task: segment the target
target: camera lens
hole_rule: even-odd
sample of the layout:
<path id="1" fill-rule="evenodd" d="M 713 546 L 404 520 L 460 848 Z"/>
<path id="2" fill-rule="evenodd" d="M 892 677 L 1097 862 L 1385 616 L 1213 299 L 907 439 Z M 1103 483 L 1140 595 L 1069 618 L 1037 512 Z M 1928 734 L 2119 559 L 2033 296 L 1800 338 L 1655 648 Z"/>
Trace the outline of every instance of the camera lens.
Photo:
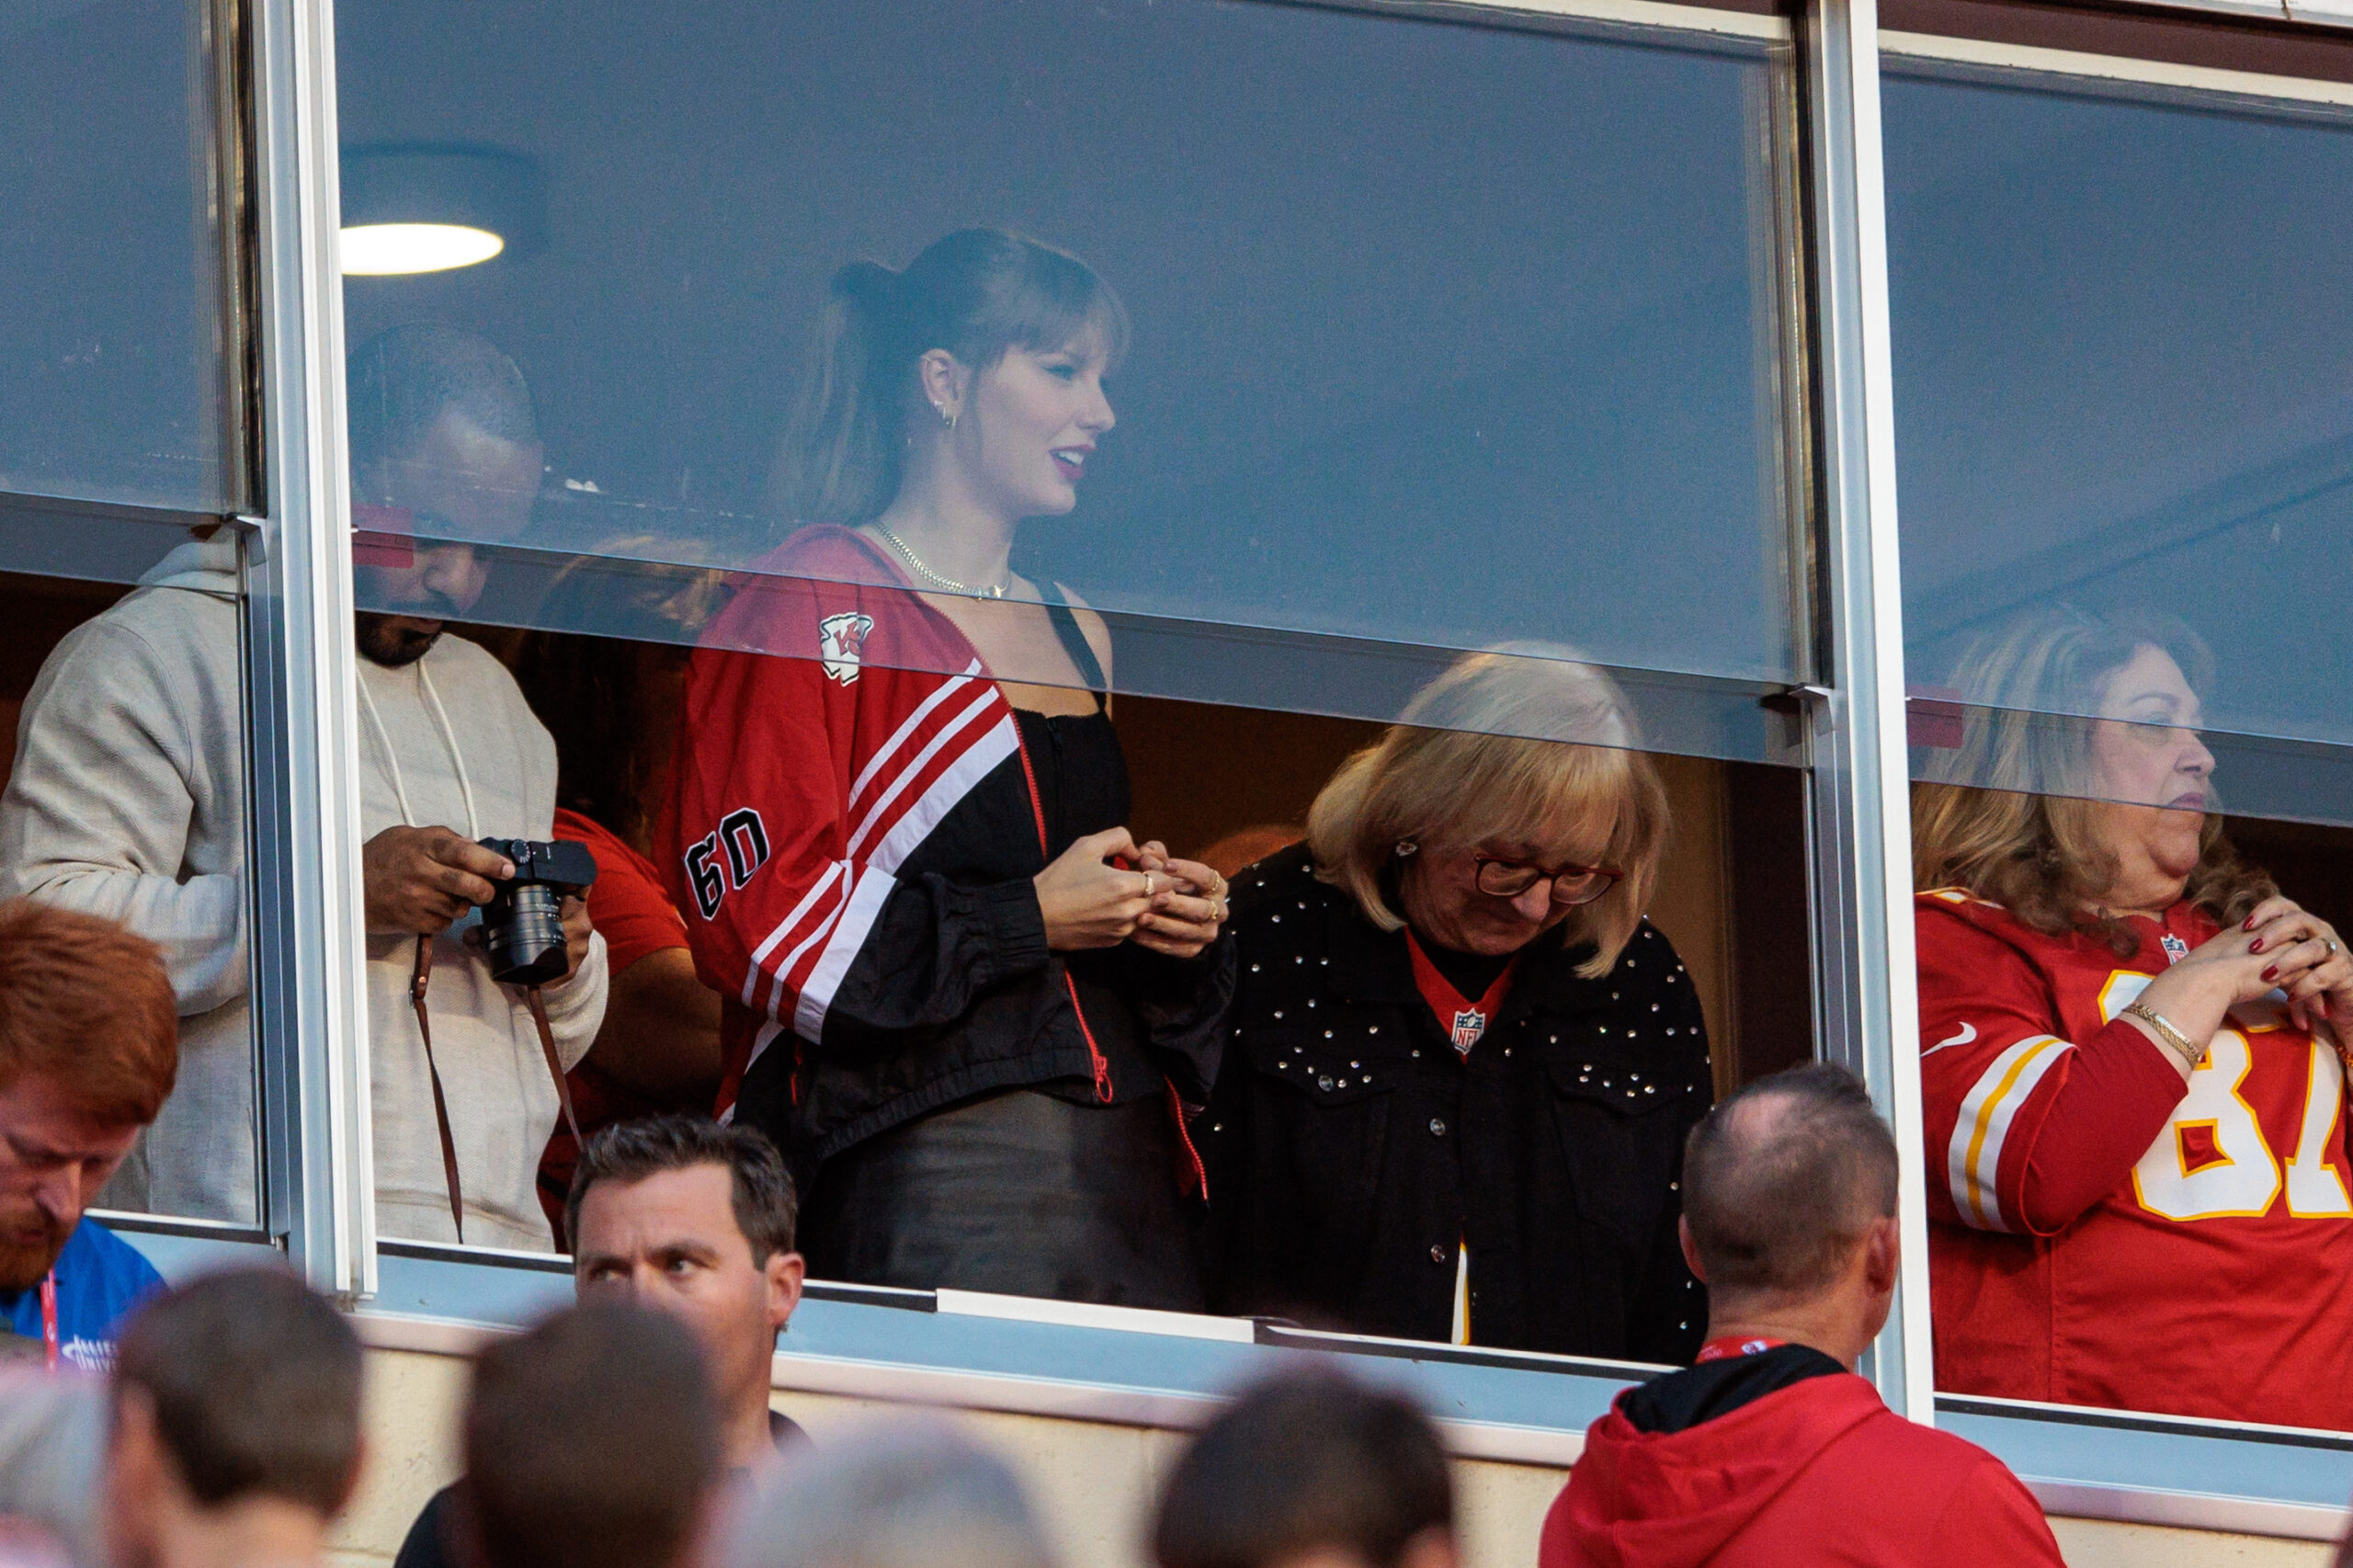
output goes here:
<path id="1" fill-rule="evenodd" d="M 540 984 L 563 977 L 570 969 L 558 892 L 543 884 L 518 884 L 512 889 L 507 918 L 488 926 L 485 934 L 493 979 L 502 983 Z"/>

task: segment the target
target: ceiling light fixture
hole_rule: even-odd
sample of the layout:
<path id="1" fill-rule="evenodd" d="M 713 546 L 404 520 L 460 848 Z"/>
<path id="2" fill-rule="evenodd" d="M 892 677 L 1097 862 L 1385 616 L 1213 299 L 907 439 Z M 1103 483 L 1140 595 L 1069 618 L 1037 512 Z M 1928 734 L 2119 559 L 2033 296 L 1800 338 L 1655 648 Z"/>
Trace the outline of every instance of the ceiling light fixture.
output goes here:
<path id="1" fill-rule="evenodd" d="M 342 272 L 351 277 L 387 277 L 446 271 L 480 264 L 496 257 L 519 258 L 544 249 L 545 201 L 535 160 L 493 148 L 456 143 L 390 143 L 346 147 L 341 157 Z"/>
<path id="2" fill-rule="evenodd" d="M 343 228 L 340 234 L 342 270 L 347 276 L 385 276 L 435 272 L 474 265 L 494 258 L 506 247 L 503 236 L 486 230 L 461 224 L 402 222 L 368 224 Z"/>

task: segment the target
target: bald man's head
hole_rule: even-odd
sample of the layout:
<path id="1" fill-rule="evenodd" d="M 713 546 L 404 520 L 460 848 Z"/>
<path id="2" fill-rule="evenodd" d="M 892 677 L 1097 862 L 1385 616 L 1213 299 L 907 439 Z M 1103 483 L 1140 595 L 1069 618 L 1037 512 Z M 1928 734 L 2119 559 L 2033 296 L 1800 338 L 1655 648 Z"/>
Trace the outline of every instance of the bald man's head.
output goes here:
<path id="1" fill-rule="evenodd" d="M 1859 1080 L 1841 1067 L 1814 1064 L 1758 1079 L 1716 1107 L 1693 1131 L 1687 1145 L 1683 1180 L 1684 1214 L 1702 1270 L 1719 1306 L 1726 1297 L 1795 1298 L 1815 1293 L 1833 1284 L 1874 1221 L 1895 1213 L 1899 1165 L 1894 1142 Z"/>

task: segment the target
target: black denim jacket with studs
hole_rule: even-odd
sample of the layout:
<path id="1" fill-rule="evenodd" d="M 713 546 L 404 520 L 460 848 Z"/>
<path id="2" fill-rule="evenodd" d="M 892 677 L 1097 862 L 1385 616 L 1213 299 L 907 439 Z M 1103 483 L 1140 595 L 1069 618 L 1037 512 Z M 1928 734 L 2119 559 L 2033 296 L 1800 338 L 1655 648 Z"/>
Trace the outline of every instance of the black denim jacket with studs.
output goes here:
<path id="1" fill-rule="evenodd" d="M 1211 1172 L 1210 1267 L 1219 1309 L 1363 1334 L 1445 1341 L 1451 1336 L 1461 1248 L 1468 1247 L 1469 1336 L 1475 1345 L 1686 1365 L 1705 1332 L 1705 1293 L 1686 1269 L 1677 1238 L 1682 1142 L 1713 1099 L 1704 1024 L 1692 981 L 1666 938 L 1644 921 L 1608 976 L 1587 980 L 1574 971 L 1592 950 L 1546 937 L 1526 952 L 1499 1012 L 1467 1058 L 1459 1056 L 1415 988 L 1404 934 L 1379 931 L 1347 893 L 1314 879 L 1304 846 L 1292 846 L 1244 871 L 1231 895 L 1239 968 L 1222 1070 L 1209 1112 L 1194 1127 Z"/>

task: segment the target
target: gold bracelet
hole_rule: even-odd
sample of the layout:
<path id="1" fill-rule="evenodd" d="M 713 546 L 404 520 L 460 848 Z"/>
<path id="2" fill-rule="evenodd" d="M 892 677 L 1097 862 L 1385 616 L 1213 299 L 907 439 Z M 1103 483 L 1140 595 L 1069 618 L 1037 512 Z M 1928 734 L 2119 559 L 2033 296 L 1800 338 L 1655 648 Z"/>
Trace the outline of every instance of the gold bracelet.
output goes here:
<path id="1" fill-rule="evenodd" d="M 2136 1000 L 2123 1010 L 2126 1014 L 2144 1021 L 2155 1030 L 2165 1043 L 2178 1054 L 2193 1071 L 2204 1064 L 2209 1050 L 2196 1047 L 2187 1036 L 2168 1020 L 2143 1003 Z"/>

